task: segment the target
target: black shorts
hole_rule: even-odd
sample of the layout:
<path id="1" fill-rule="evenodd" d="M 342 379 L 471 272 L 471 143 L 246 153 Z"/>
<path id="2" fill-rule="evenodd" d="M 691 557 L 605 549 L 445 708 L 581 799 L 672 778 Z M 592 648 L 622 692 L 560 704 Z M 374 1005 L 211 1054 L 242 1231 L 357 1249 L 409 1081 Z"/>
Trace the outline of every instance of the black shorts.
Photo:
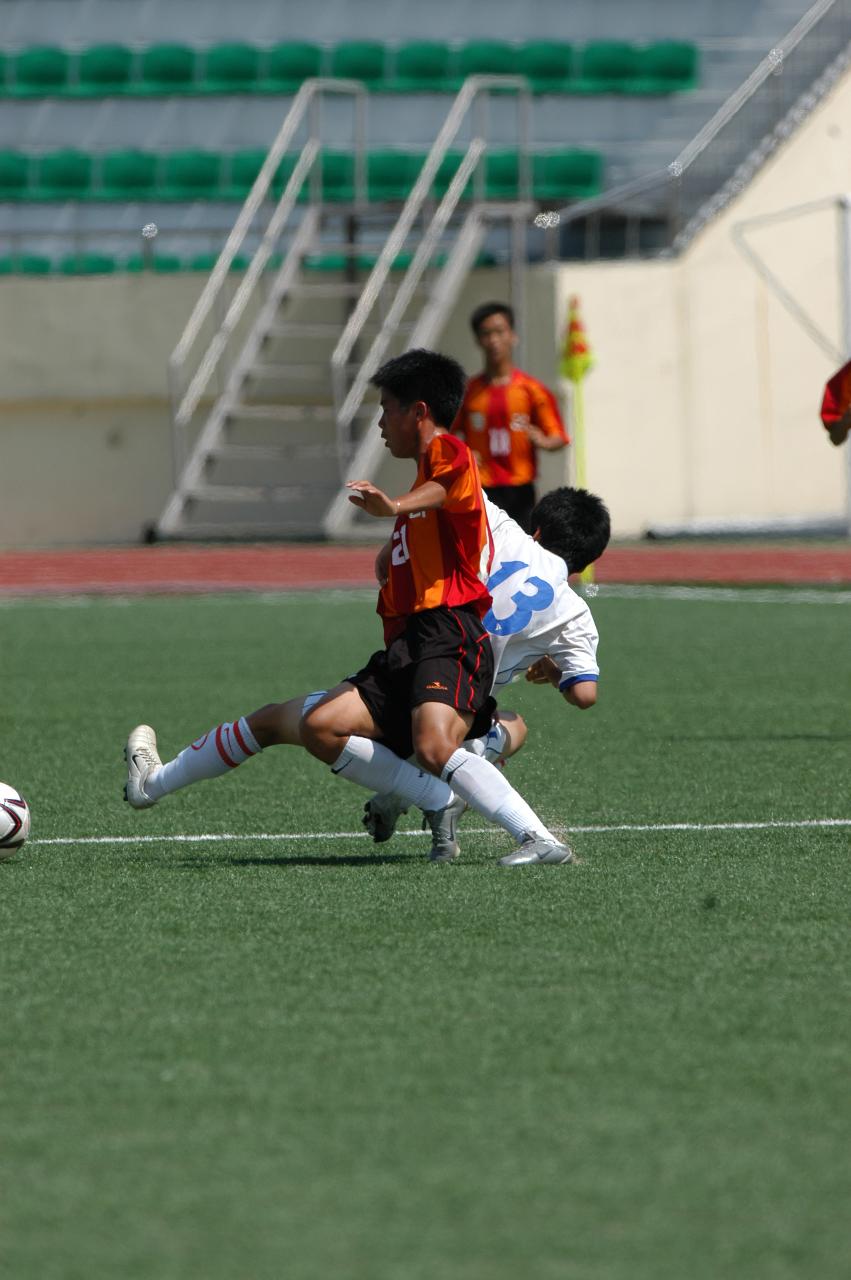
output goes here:
<path id="1" fill-rule="evenodd" d="M 347 679 L 357 690 L 381 732 L 381 741 L 402 758 L 413 755 L 411 716 L 414 708 L 426 702 L 441 702 L 474 717 L 469 736 L 479 736 L 489 731 L 497 704 L 490 694 L 494 676 L 493 656 L 490 639 L 475 608 L 442 606 L 413 614 L 407 621 L 405 632 L 386 649 L 373 654 L 364 668 Z"/>
<path id="2" fill-rule="evenodd" d="M 536 503 L 536 491 L 532 483 L 513 486 L 488 486 L 485 491 L 490 500 L 498 507 L 503 510 L 528 533 L 531 533 L 531 515 Z"/>

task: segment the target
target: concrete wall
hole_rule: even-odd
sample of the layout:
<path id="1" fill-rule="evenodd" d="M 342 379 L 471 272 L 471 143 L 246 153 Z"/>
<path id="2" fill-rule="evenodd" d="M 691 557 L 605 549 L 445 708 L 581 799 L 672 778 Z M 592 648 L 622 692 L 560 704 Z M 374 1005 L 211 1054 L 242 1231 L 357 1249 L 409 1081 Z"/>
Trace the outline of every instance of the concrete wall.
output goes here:
<path id="1" fill-rule="evenodd" d="M 655 522 L 707 518 L 840 517 L 845 513 L 851 462 L 849 450 L 830 447 L 818 417 L 823 384 L 837 365 L 798 324 L 737 249 L 731 235 L 736 224 L 851 191 L 851 78 L 845 78 L 745 191 L 719 218 L 712 222 L 680 260 L 662 263 L 565 265 L 558 270 L 555 305 L 563 318 L 570 293 L 579 293 L 597 365 L 585 383 L 590 485 L 608 497 L 618 533 L 636 533 Z M 748 241 L 828 337 L 838 353 L 841 349 L 839 224 L 836 210 L 828 207 L 748 232 Z"/>
<path id="2" fill-rule="evenodd" d="M 681 260 L 650 263 L 597 263 L 535 268 L 528 273 L 524 367 L 556 386 L 557 346 L 571 293 L 578 293 L 597 364 L 585 383 L 589 484 L 609 500 L 618 536 L 638 534 L 650 524 L 700 517 L 840 516 L 845 510 L 847 449 L 831 448 L 817 419 L 822 387 L 835 363 L 799 327 L 737 251 L 730 235 L 736 222 L 851 189 L 851 78 L 845 78 L 734 204 L 708 228 Z M 158 515 L 171 487 L 171 450 L 166 391 L 166 362 L 203 283 L 198 278 L 114 277 L 97 280 L 0 280 L 0 547 L 136 540 L 145 524 Z M 824 211 L 753 233 L 752 242 L 840 349 L 839 263 L 835 214 Z M 439 345 L 475 369 L 479 358 L 466 324 L 475 303 L 506 292 L 503 271 L 474 273 Z M 565 474 L 565 454 L 544 460 L 544 488 L 561 482 Z"/>

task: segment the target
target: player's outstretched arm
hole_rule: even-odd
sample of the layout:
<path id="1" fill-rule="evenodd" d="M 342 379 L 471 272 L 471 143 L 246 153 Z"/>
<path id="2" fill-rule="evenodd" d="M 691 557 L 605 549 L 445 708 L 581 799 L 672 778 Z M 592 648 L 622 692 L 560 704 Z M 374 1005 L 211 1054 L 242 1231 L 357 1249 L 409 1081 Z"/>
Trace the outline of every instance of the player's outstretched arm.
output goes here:
<path id="1" fill-rule="evenodd" d="M 375 518 L 386 518 L 418 511 L 442 507 L 446 500 L 446 490 L 438 481 L 428 481 L 398 498 L 393 499 L 368 481 L 352 481 L 345 486 L 354 492 L 349 493 L 349 501 Z"/>

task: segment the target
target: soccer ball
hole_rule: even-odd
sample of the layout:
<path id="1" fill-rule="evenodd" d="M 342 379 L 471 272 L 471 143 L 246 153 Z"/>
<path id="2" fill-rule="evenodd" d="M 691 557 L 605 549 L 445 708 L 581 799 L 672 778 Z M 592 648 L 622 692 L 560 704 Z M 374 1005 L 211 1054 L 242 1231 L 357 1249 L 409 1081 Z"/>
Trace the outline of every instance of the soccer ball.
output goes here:
<path id="1" fill-rule="evenodd" d="M 30 811 L 26 801 L 17 790 L 7 784 L 0 782 L 0 859 L 9 857 L 25 843 L 30 831 Z"/>

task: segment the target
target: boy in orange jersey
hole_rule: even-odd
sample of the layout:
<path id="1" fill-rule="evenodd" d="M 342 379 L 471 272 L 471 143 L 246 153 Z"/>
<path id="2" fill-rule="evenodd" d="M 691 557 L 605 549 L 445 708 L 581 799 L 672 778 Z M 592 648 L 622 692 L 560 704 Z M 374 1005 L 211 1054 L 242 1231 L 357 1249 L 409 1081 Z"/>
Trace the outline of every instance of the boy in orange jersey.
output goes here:
<path id="1" fill-rule="evenodd" d="M 477 342 L 485 356 L 485 370 L 468 383 L 462 407 L 452 430 L 471 447 L 479 465 L 482 483 L 488 497 L 528 532 L 531 513 L 536 501 L 537 450 L 552 451 L 561 449 L 569 442 L 554 395 L 539 381 L 514 367 L 513 354 L 517 341 L 512 307 L 502 303 L 484 303 L 471 314 L 470 323 Z"/>
<path id="2" fill-rule="evenodd" d="M 851 360 L 838 370 L 826 384 L 821 410 L 821 419 L 832 443 L 837 446 L 845 442 L 851 428 Z"/>
<path id="3" fill-rule="evenodd" d="M 475 461 L 468 447 L 448 432 L 463 397 L 465 376 L 457 362 L 431 351 L 414 350 L 387 362 L 371 380 L 381 393 L 381 432 L 393 456 L 417 460 L 417 477 L 411 492 L 393 499 L 368 481 L 351 482 L 351 501 L 376 518 L 395 518 L 392 537 L 386 548 L 387 580 L 380 593 L 378 611 L 384 622 L 386 648 L 372 655 L 365 667 L 328 692 L 308 698 L 300 725 L 301 744 L 339 776 L 381 794 L 393 793 L 424 811 L 432 832 L 431 861 L 448 862 L 459 854 L 454 828 L 465 803 L 512 834 L 520 845 L 500 862 L 504 865 L 571 862 L 572 850 L 560 843 L 490 761 L 462 748 L 465 738 L 489 732 L 495 707 L 490 691 L 493 680 L 493 652 L 482 619 L 492 600 L 485 584 L 492 554 L 492 542 Z M 291 741 L 277 705 L 270 704 L 232 723 L 223 723 L 163 765 L 151 726 L 139 725 L 131 733 L 124 753 L 129 767 L 124 797 L 136 808 L 147 808 L 172 792 L 197 781 L 223 775 L 268 746 Z M 422 769 L 406 759 L 415 752 Z"/>

